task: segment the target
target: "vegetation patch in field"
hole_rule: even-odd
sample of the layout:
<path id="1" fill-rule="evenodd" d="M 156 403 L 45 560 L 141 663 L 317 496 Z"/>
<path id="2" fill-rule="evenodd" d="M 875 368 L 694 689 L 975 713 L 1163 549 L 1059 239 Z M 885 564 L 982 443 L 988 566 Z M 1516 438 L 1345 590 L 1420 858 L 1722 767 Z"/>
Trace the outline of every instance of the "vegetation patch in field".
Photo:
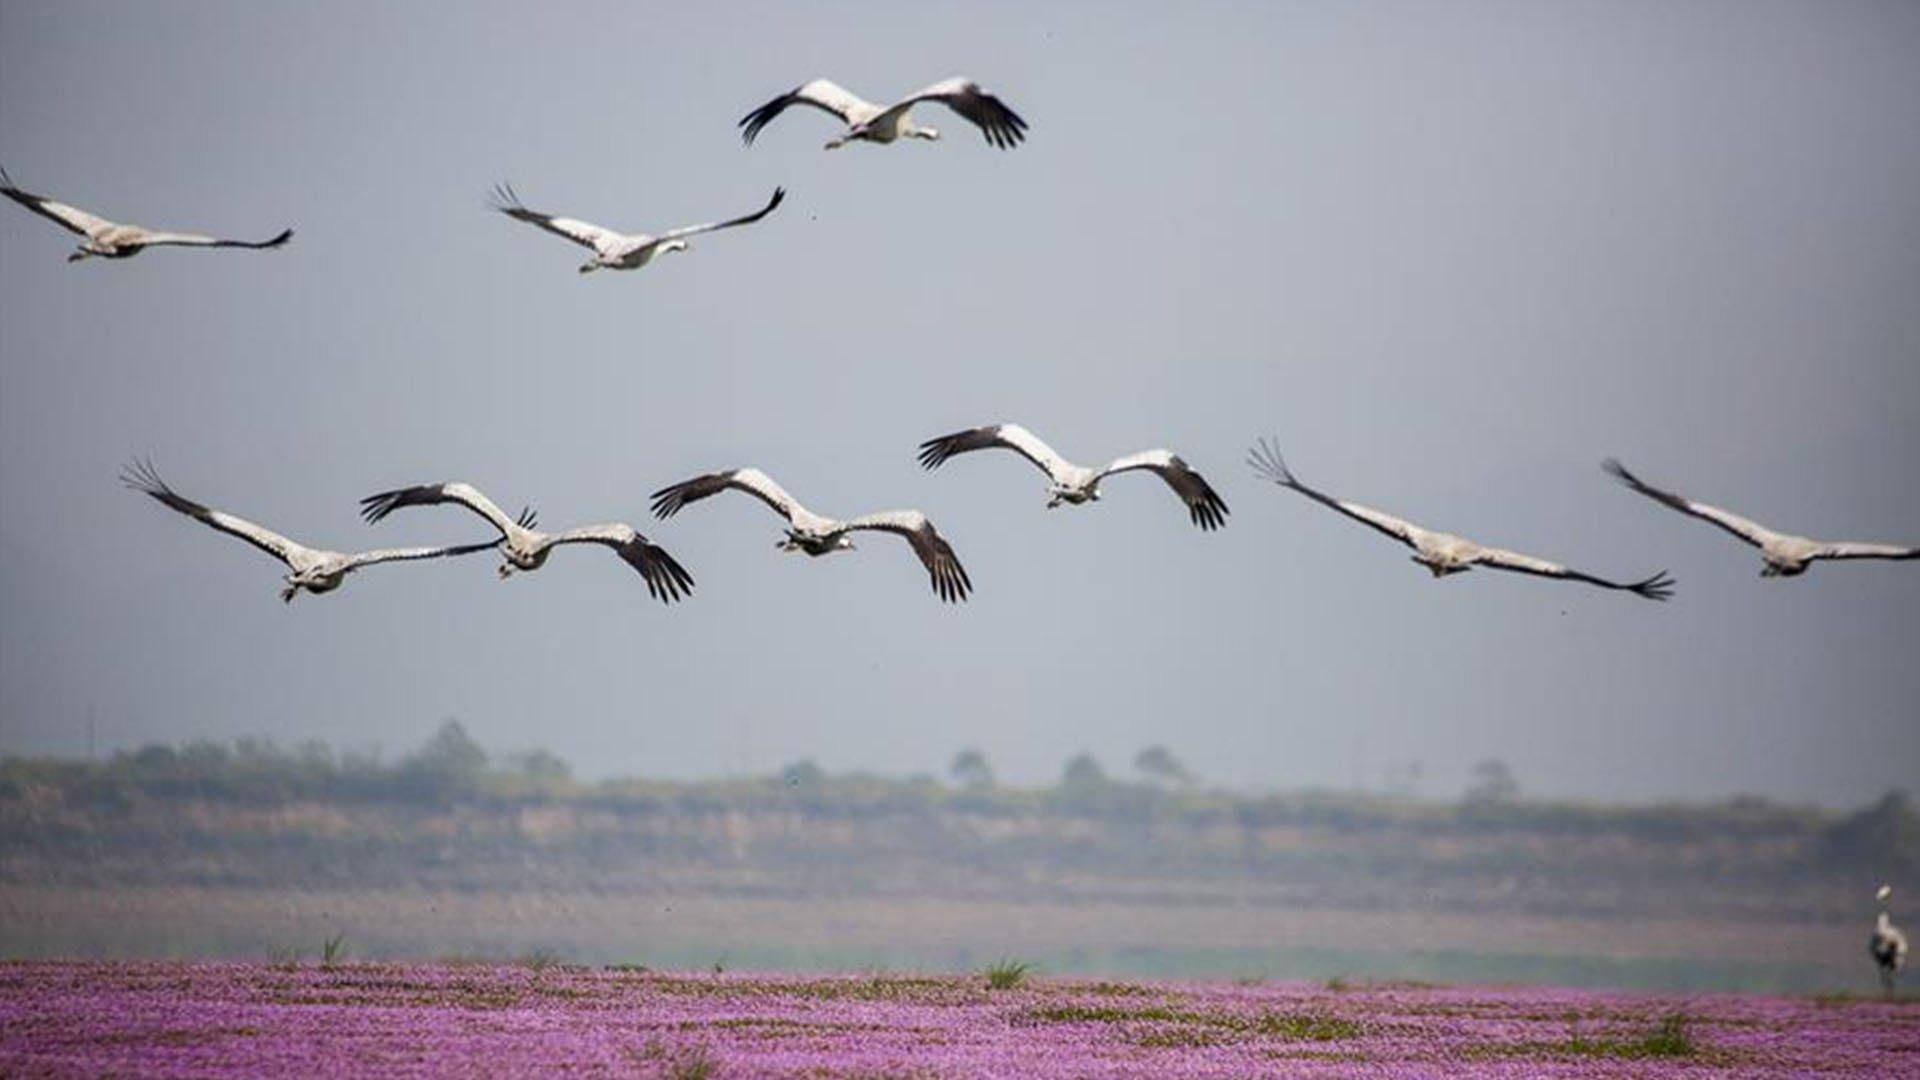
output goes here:
<path id="1" fill-rule="evenodd" d="M 379 968 L 335 968 L 308 979 L 295 978 L 264 981 L 256 987 L 265 1004 L 324 1007 L 344 1006 L 437 1009 L 501 1010 L 547 1001 L 579 1001 L 606 997 L 606 990 L 597 986 L 541 979 L 538 975 L 508 981 L 464 973 L 449 979 L 409 978 L 388 973 Z"/>
<path id="2" fill-rule="evenodd" d="M 519 964 L 537 975 L 551 970 L 572 971 L 588 970 L 584 965 L 570 963 L 556 951 L 544 948 L 535 948 L 523 954 L 519 959 Z"/>
<path id="3" fill-rule="evenodd" d="M 874 1029 L 872 1024 L 831 1021 L 815 1021 L 776 1017 L 730 1017 L 716 1020 L 682 1020 L 673 1025 L 679 1030 L 692 1031 L 722 1031 L 773 1038 L 789 1036 L 826 1036 L 871 1033 Z M 924 1028 L 894 1026 L 886 1029 L 893 1032 L 919 1033 L 928 1031 Z"/>
<path id="4" fill-rule="evenodd" d="M 1004 990 L 1016 988 L 1024 984 L 1032 971 L 1032 965 L 1026 962 L 1010 959 L 1003 959 L 990 965 L 983 971 L 988 987 L 995 990 Z"/>
<path id="5" fill-rule="evenodd" d="M 1085 983 L 1073 983 L 1062 987 L 1062 992 L 1095 996 L 1118 997 L 1149 997 L 1161 992 L 1143 985 L 1108 981 L 1098 981 Z"/>
<path id="6" fill-rule="evenodd" d="M 1149 1026 L 1131 1035 L 1129 1040 L 1140 1046 L 1175 1047 L 1209 1046 L 1256 1039 L 1276 1039 L 1299 1042 L 1324 1042 L 1354 1039 L 1363 1035 L 1363 1026 L 1352 1020 L 1316 1014 L 1271 1013 L 1249 1014 L 1198 1011 L 1161 1006 L 1138 1007 L 1076 1004 L 1040 1007 L 1017 1015 L 1016 1020 L 1046 1024 L 1096 1023 L 1106 1025 Z"/>
<path id="7" fill-rule="evenodd" d="M 1567 1038 L 1561 1040 L 1475 1047 L 1468 1056 L 1485 1059 L 1576 1057 L 1629 1061 L 1672 1059 L 1691 1059 L 1710 1056 L 1717 1060 L 1726 1059 L 1729 1055 L 1711 1052 L 1698 1045 L 1692 1035 L 1693 1020 L 1684 1013 L 1676 1012 L 1663 1017 L 1651 1027 L 1636 1035 L 1618 1033 L 1599 1036 L 1588 1035 L 1580 1030 L 1576 1019 Z"/>
<path id="8" fill-rule="evenodd" d="M 1162 1007 L 1131 1007 L 1079 1004 L 1040 1006 L 1017 1015 L 1016 1020 L 1040 1024 L 1062 1024 L 1085 1023 L 1114 1024 L 1139 1021 L 1162 1022 L 1202 1021 L 1201 1015 Z"/>
<path id="9" fill-rule="evenodd" d="M 780 995 L 827 1000 L 853 1000 L 883 1002 L 914 1002 L 934 1004 L 960 996 L 956 992 L 971 989 L 957 984 L 952 979 L 902 976 L 876 976 L 863 980 L 834 979 L 808 982 L 776 984 L 768 988 L 769 992 Z"/>
<path id="10" fill-rule="evenodd" d="M 264 1034 L 259 1028 L 241 1026 L 234 1027 L 181 1028 L 109 1034 L 95 1037 L 102 1044 L 137 1046 L 143 1045 L 179 1048 L 208 1045 L 229 1040 L 258 1038 Z"/>
<path id="11" fill-rule="evenodd" d="M 654 1067 L 665 1080 L 711 1080 L 719 1074 L 719 1063 L 705 1045 L 671 1048 L 651 1042 L 637 1057 L 642 1063 Z"/>
<path id="12" fill-rule="evenodd" d="M 1148 1030 L 1131 1036 L 1128 1040 L 1139 1047 L 1157 1049 L 1192 1049 L 1222 1045 L 1236 1041 L 1233 1037 L 1210 1027 L 1174 1026 Z"/>
<path id="13" fill-rule="evenodd" d="M 1445 984 L 1417 979 L 1354 979 L 1343 976 L 1335 976 L 1326 980 L 1323 985 L 1328 992 L 1341 993 L 1352 991 L 1424 991 L 1442 989 Z"/>
<path id="14" fill-rule="evenodd" d="M 1275 1036 L 1294 1041 L 1309 1041 L 1320 1042 L 1345 1040 L 1359 1037 L 1362 1033 L 1362 1025 L 1352 1020 L 1321 1015 L 1297 1014 L 1268 1014 L 1260 1017 L 1254 1029 L 1264 1035 Z"/>
<path id="15" fill-rule="evenodd" d="M 1576 1053 L 1625 1059 L 1691 1057 L 1698 1052 L 1690 1031 L 1691 1020 L 1683 1013 L 1674 1013 L 1662 1019 L 1652 1030 L 1637 1038 L 1631 1039 L 1587 1040 L 1575 1048 Z"/>

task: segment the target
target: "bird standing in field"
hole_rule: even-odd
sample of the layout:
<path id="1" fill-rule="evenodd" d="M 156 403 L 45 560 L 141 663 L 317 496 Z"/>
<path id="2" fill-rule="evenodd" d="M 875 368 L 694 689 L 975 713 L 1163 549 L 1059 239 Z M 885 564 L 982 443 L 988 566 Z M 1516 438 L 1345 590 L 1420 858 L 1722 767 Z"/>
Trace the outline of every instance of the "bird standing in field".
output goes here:
<path id="1" fill-rule="evenodd" d="M 1503 549 L 1482 546 L 1458 536 L 1428 530 L 1396 517 L 1358 504 L 1328 496 L 1297 481 L 1275 448 L 1264 439 L 1250 451 L 1249 462 L 1259 477 L 1302 494 L 1403 543 L 1415 550 L 1412 560 L 1428 568 L 1436 579 L 1480 566 L 1590 584 L 1608 589 L 1627 591 L 1651 600 L 1666 600 L 1673 592 L 1673 583 L 1665 571 L 1636 582 L 1617 582 L 1572 570 L 1560 564 Z"/>
<path id="2" fill-rule="evenodd" d="M 444 547 L 427 547 L 375 550 L 352 554 L 306 547 L 263 527 L 180 496 L 163 481 L 150 462 L 141 461 L 129 466 L 120 479 L 129 488 L 149 495 L 174 510 L 194 518 L 215 529 L 248 542 L 285 563 L 291 569 L 280 597 L 288 603 L 301 591 L 322 594 L 340 587 L 346 575 L 362 567 L 394 561 L 431 559 L 473 553 L 495 547 L 499 541 Z"/>
<path id="3" fill-rule="evenodd" d="M 786 538 L 775 545 L 784 551 L 805 553 L 815 557 L 856 548 L 848 533 L 862 530 L 892 533 L 907 540 L 930 575 L 932 587 L 943 602 L 964 601 L 971 589 L 971 582 L 950 545 L 918 510 L 883 511 L 843 521 L 820 516 L 806 509 L 765 473 L 750 467 L 702 475 L 660 490 L 653 495 L 653 511 L 661 520 L 673 516 L 687 504 L 732 489 L 755 496 L 787 520 Z"/>
<path id="4" fill-rule="evenodd" d="M 524 508 L 517 519 L 509 519 L 491 499 L 470 485 L 458 481 L 395 489 L 361 499 L 361 514 L 370 525 L 379 522 L 395 509 L 409 506 L 457 503 L 486 519 L 501 533 L 498 542 L 504 557 L 498 573 L 504 580 L 516 570 L 529 572 L 541 568 L 556 546 L 587 543 L 608 547 L 641 574 L 651 595 L 668 604 L 693 591 L 693 578 L 666 551 L 622 522 L 582 526 L 552 535 L 538 531 L 536 514 Z"/>
<path id="5" fill-rule="evenodd" d="M 957 76 L 932 84 L 886 107 L 865 100 L 829 80 L 819 77 L 775 98 L 746 115 L 738 123 L 745 142 L 750 146 L 763 128 L 791 105 L 805 104 L 834 114 L 848 126 L 846 131 L 825 144 L 825 149 L 834 149 L 856 140 L 886 145 L 904 137 L 938 141 L 940 134 L 937 129 L 916 124 L 909 113 L 920 102 L 941 102 L 978 127 L 989 144 L 1007 150 L 1022 142 L 1028 124 L 996 97 L 968 78 Z"/>
<path id="6" fill-rule="evenodd" d="M 1078 505 L 1101 499 L 1100 482 L 1109 475 L 1132 470 L 1148 470 L 1159 476 L 1184 503 L 1194 524 L 1204 530 L 1221 528 L 1229 511 L 1226 505 L 1210 485 L 1179 456 L 1166 449 L 1147 450 L 1117 458 L 1098 470 L 1069 462 L 1031 432 L 1017 424 L 999 424 L 957 432 L 926 441 L 919 446 L 919 459 L 924 468 L 933 470 L 955 455 L 990 448 L 1005 448 L 1017 452 L 1045 472 L 1049 479 L 1047 508 L 1054 508 L 1063 504 Z"/>
<path id="7" fill-rule="evenodd" d="M 1824 559 L 1871 559 L 1908 560 L 1920 558 L 1920 548 L 1879 543 L 1822 541 L 1773 531 L 1750 520 L 1714 506 L 1697 502 L 1644 483 L 1616 459 L 1609 458 L 1602 464 L 1605 470 L 1630 488 L 1683 513 L 1708 521 L 1761 550 L 1764 562 L 1761 577 L 1792 577 L 1804 573 L 1813 561 Z"/>
<path id="8" fill-rule="evenodd" d="M 0 169 L 0 194 L 84 238 L 77 250 L 68 256 L 69 263 L 92 257 L 116 259 L 130 258 L 149 247 L 170 246 L 265 249 L 280 247 L 293 236 L 291 227 L 264 242 L 223 239 L 205 235 L 154 230 L 139 226 L 112 222 L 66 204 L 18 189 L 4 169 Z"/>
<path id="9" fill-rule="evenodd" d="M 755 212 L 729 220 L 683 227 L 660 234 L 624 234 L 579 220 L 555 216 L 525 208 L 510 185 L 503 183 L 495 187 L 492 208 L 516 220 L 522 221 L 591 249 L 595 257 L 577 269 L 583 274 L 602 269 L 631 270 L 645 266 L 661 254 L 689 250 L 687 237 L 754 223 L 771 213 L 784 200 L 784 188 L 777 188 L 766 206 Z"/>
<path id="10" fill-rule="evenodd" d="M 1904 966 L 1908 950 L 1908 943 L 1904 932 L 1892 924 L 1888 910 L 1892 891 L 1891 886 L 1883 883 L 1876 892 L 1876 899 L 1879 906 L 1875 928 L 1869 942 L 1869 951 L 1877 965 L 1884 993 L 1890 998 L 1895 994 L 1897 976 Z"/>

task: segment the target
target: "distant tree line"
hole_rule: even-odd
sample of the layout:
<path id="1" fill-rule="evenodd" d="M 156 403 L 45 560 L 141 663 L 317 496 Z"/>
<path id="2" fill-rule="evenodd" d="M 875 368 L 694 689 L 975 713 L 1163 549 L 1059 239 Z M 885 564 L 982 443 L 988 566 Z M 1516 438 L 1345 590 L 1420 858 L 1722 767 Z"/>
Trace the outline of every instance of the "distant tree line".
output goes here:
<path id="1" fill-rule="evenodd" d="M 376 753 L 339 752 L 312 740 L 287 749 L 264 739 L 148 746 L 98 762 L 14 757 L 0 762 L 0 828 L 14 827 L 24 818 L 15 810 L 51 799 L 67 807 L 113 813 L 173 800 L 269 805 L 303 802 L 388 803 L 427 807 L 467 803 L 568 802 L 628 812 L 659 808 L 696 812 L 777 807 L 830 817 L 888 813 L 1058 814 L 1130 821 L 1174 820 L 1239 824 L 1497 830 L 1539 833 L 1618 833 L 1649 842 L 1780 836 L 1829 863 L 1894 872 L 1920 868 L 1920 818 L 1908 794 L 1897 791 L 1846 815 L 1747 797 L 1720 803 L 1607 806 L 1522 799 L 1510 769 L 1496 760 L 1479 765 L 1464 799 L 1451 803 L 1323 791 L 1247 794 L 1206 787 L 1166 746 L 1147 746 L 1132 759 L 1134 779 L 1115 779 L 1088 753 L 1073 756 L 1050 788 L 1001 785 L 986 755 L 977 749 L 962 749 L 949 763 L 946 784 L 930 776 L 891 778 L 862 773 L 832 774 L 810 760 L 793 763 L 771 776 L 685 782 L 637 779 L 578 781 L 565 761 L 544 750 L 491 755 L 457 721 L 448 720 L 420 747 L 389 762 Z"/>

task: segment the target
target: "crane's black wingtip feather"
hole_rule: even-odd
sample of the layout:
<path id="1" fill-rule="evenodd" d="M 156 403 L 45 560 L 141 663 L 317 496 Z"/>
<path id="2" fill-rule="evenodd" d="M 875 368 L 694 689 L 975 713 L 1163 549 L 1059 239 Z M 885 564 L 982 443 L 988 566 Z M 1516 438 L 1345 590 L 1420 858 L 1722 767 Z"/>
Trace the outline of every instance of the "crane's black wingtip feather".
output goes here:
<path id="1" fill-rule="evenodd" d="M 1665 569 L 1635 585 L 1631 590 L 1644 597 L 1658 601 L 1666 601 L 1675 593 L 1677 584 Z"/>
<path id="2" fill-rule="evenodd" d="M 971 582 L 957 563 L 951 567 L 935 573 L 933 577 L 933 587 L 938 597 L 945 603 L 959 603 L 967 600 L 972 588 Z"/>
<path id="3" fill-rule="evenodd" d="M 158 498 L 164 498 L 176 495 L 155 467 L 150 457 L 143 457 L 132 461 L 122 475 L 122 480 L 133 488 Z"/>
<path id="4" fill-rule="evenodd" d="M 1191 507 L 1193 522 L 1204 531 L 1212 531 L 1225 527 L 1225 519 L 1229 512 L 1223 501 L 1209 491 L 1207 496 Z"/>
<path id="5" fill-rule="evenodd" d="M 650 496 L 652 513 L 658 518 L 663 520 L 676 514 L 684 504 L 682 485 L 676 484 L 655 492 Z"/>
<path id="6" fill-rule="evenodd" d="M 793 95 L 788 93 L 751 111 L 737 122 L 737 126 L 742 130 L 743 143 L 749 147 L 753 144 L 759 132 L 781 111 L 789 104 Z"/>
<path id="7" fill-rule="evenodd" d="M 500 181 L 495 184 L 489 207 L 498 212 L 511 216 L 518 212 L 523 212 L 527 209 L 510 182 Z"/>
<path id="8" fill-rule="evenodd" d="M 164 486 L 149 459 L 137 458 L 124 466 L 119 477 L 124 486 L 151 494 Z"/>
<path id="9" fill-rule="evenodd" d="M 952 456 L 952 448 L 956 435 L 948 435 L 927 440 L 917 447 L 917 457 L 923 468 L 930 470 L 937 468 Z"/>

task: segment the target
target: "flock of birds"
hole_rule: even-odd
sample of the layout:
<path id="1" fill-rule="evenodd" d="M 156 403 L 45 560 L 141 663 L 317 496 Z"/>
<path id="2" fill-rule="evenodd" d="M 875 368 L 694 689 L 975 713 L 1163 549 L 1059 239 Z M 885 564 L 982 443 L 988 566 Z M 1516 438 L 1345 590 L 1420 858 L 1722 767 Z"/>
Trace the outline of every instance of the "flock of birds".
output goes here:
<path id="1" fill-rule="evenodd" d="M 592 524 L 553 533 L 540 531 L 531 507 L 512 517 L 472 484 L 454 481 L 388 490 L 362 499 L 362 515 L 371 525 L 401 507 L 455 503 L 482 517 L 498 535 L 489 541 L 447 546 L 379 549 L 350 553 L 307 547 L 255 523 L 185 498 L 164 482 L 150 461 L 129 465 L 122 481 L 181 513 L 252 544 L 287 564 L 282 598 L 332 591 L 357 569 L 389 562 L 427 560 L 497 549 L 503 557 L 500 576 L 537 569 L 562 544 L 593 544 L 608 548 L 639 572 L 652 596 L 670 603 L 691 593 L 694 579 L 666 550 L 624 522 Z M 945 602 L 966 600 L 973 583 L 952 547 L 922 511 L 895 509 L 840 520 L 811 512 L 762 470 L 749 467 L 705 474 L 664 488 L 652 495 L 652 512 L 663 521 L 690 504 L 730 489 L 756 497 L 786 521 L 781 549 L 816 556 L 854 549 L 852 533 L 890 533 L 904 539 L 927 570 L 934 593 Z M 996 96 L 963 76 L 939 81 L 884 106 L 867 101 L 827 79 L 813 79 L 747 113 L 737 124 L 747 145 L 792 105 L 807 105 L 834 115 L 846 126 L 825 149 L 860 141 L 884 145 L 903 139 L 938 140 L 940 133 L 913 120 L 915 105 L 938 102 L 976 126 L 990 145 L 1009 150 L 1024 140 L 1027 123 Z M 1225 526 L 1229 507 L 1202 475 L 1171 450 L 1155 449 L 1124 455 L 1096 468 L 1070 462 L 1025 427 L 1007 422 L 956 432 L 921 443 L 918 460 L 931 471 L 958 454 L 995 448 L 1015 451 L 1047 475 L 1048 508 L 1098 501 L 1106 477 L 1142 469 L 1157 475 L 1184 504 L 1193 523 L 1207 532 Z M 1274 445 L 1263 439 L 1249 451 L 1253 474 L 1368 526 L 1413 549 L 1412 559 L 1438 578 L 1480 567 L 1577 582 L 1661 601 L 1673 595 L 1674 581 L 1665 571 L 1627 581 L 1596 576 L 1559 563 L 1425 528 L 1402 518 L 1321 492 L 1299 481 Z M 755 224 L 775 211 L 786 197 L 777 187 L 764 207 L 738 217 L 651 233 L 626 234 L 586 221 L 529 209 L 505 182 L 493 191 L 492 209 L 589 249 L 593 256 L 578 271 L 639 269 L 665 253 L 687 251 L 692 236 Z M 1774 531 L 1737 514 L 1652 486 L 1610 458 L 1604 468 L 1631 489 L 1725 530 L 1761 550 L 1764 576 L 1796 576 L 1818 559 L 1920 559 L 1920 547 L 1817 540 Z M 290 227 L 263 241 L 236 240 L 118 223 L 20 188 L 0 169 L 0 194 L 83 238 L 69 260 L 130 257 L 152 246 L 277 249 L 294 235 Z"/>
<path id="2" fill-rule="evenodd" d="M 455 503 L 484 519 L 499 535 L 490 540 L 451 546 L 380 549 L 350 553 L 307 547 L 243 518 L 207 507 L 175 492 L 146 460 L 128 467 L 122 482 L 177 511 L 254 545 L 288 565 L 282 597 L 332 591 L 354 570 L 379 563 L 431 559 L 497 549 L 503 555 L 500 576 L 539 569 L 558 545 L 595 544 L 609 548 L 640 573 L 651 595 L 668 604 L 692 592 L 693 578 L 666 550 L 624 522 L 594 524 L 543 533 L 530 506 L 511 517 L 477 487 L 459 480 L 380 491 L 361 500 L 361 516 L 372 525 L 402 507 Z M 964 601 L 973 585 L 952 547 L 925 514 L 915 509 L 885 510 L 842 520 L 811 512 L 762 469 L 746 467 L 695 476 L 652 493 L 652 512 L 664 521 L 690 504 L 731 489 L 756 497 L 787 523 L 779 549 L 816 556 L 854 549 L 852 532 L 892 533 L 906 540 L 929 574 L 932 589 L 942 601 Z M 1072 463 L 1023 426 L 999 423 L 929 439 L 918 447 L 920 464 L 932 471 L 960 453 L 997 448 L 1015 451 L 1047 474 L 1047 508 L 1099 501 L 1101 481 L 1117 473 L 1142 470 L 1155 473 L 1184 504 L 1194 525 L 1207 532 L 1224 526 L 1229 507 L 1203 476 L 1170 450 L 1155 449 L 1124 455 L 1098 468 Z M 1482 567 L 1583 583 L 1662 601 L 1672 595 L 1674 583 L 1665 570 L 1635 581 L 1614 581 L 1539 558 L 1427 529 L 1385 512 L 1323 493 L 1298 481 L 1273 444 L 1263 438 L 1248 453 L 1255 474 L 1375 529 L 1414 550 L 1411 559 L 1439 577 Z M 1713 522 L 1762 550 L 1762 576 L 1797 576 L 1818 559 L 1914 559 L 1920 549 L 1869 543 L 1820 541 L 1773 531 L 1727 511 L 1652 487 L 1609 458 L 1604 467 L 1632 489 L 1683 512 Z"/>
<path id="3" fill-rule="evenodd" d="M 122 482 L 213 528 L 246 541 L 287 565 L 282 598 L 333 591 L 357 569 L 390 562 L 427 560 L 498 550 L 501 577 L 537 570 L 560 545 L 591 544 L 610 549 L 640 574 L 652 596 L 668 604 L 691 593 L 694 578 L 668 551 L 622 521 L 585 525 L 551 533 L 542 531 L 530 506 L 511 517 L 476 486 L 455 480 L 380 491 L 361 500 L 361 514 L 370 525 L 404 507 L 455 504 L 481 517 L 497 536 L 461 545 L 377 549 L 350 553 L 305 546 L 258 524 L 181 496 L 162 479 L 149 460 L 129 465 Z M 823 516 L 804 506 L 763 470 L 749 467 L 697 475 L 654 492 L 650 508 L 662 521 L 711 496 L 734 490 L 756 498 L 785 520 L 781 550 L 818 556 L 854 549 L 854 532 L 890 533 L 905 540 L 928 572 L 934 593 L 945 602 L 965 600 L 973 585 L 953 548 L 924 513 L 913 509 L 888 510 L 844 519 Z M 916 124 L 911 111 L 922 103 L 939 103 L 976 126 L 991 146 L 1011 150 L 1024 140 L 1028 124 L 1001 100 L 966 77 L 941 80 L 882 107 L 826 79 L 814 79 L 755 108 L 737 124 L 747 145 L 792 105 L 805 105 L 830 113 L 845 125 L 824 147 L 831 150 L 859 140 L 886 146 L 902 139 L 939 140 L 938 130 Z M 1170 449 L 1151 449 L 1118 457 L 1097 468 L 1070 462 L 1027 428 L 1005 422 L 956 432 L 922 442 L 918 461 L 932 471 L 958 455 L 994 448 L 1016 452 L 1046 474 L 1048 508 L 1099 501 L 1106 478 L 1133 471 L 1153 472 L 1182 501 L 1194 526 L 1208 532 L 1225 526 L 1229 507 L 1202 475 Z M 1436 578 L 1482 567 L 1577 582 L 1661 601 L 1672 595 L 1674 582 L 1665 571 L 1627 582 L 1596 576 L 1557 563 L 1425 528 L 1397 516 L 1324 493 L 1298 480 L 1273 443 L 1263 438 L 1249 450 L 1248 463 L 1257 477 L 1295 492 L 1404 544 Z M 1818 560 L 1920 559 L 1920 547 L 1818 540 L 1775 531 L 1739 515 L 1652 485 L 1610 458 L 1603 468 L 1624 485 L 1681 513 L 1707 521 L 1760 550 L 1765 577 L 1796 577 Z M 593 256 L 578 271 L 639 269 L 665 253 L 687 251 L 692 236 L 755 224 L 779 208 L 787 193 L 777 187 L 764 207 L 742 216 L 650 234 L 630 234 L 528 208 L 504 182 L 493 189 L 492 209 L 589 249 Z M 0 168 L 0 194 L 82 238 L 69 260 L 129 258 L 151 247 L 278 249 L 292 238 L 290 227 L 263 241 L 239 240 L 118 223 L 21 188 Z M 1906 936 L 1889 921 L 1890 888 L 1882 885 L 1870 950 L 1889 994 L 1908 954 Z"/>

